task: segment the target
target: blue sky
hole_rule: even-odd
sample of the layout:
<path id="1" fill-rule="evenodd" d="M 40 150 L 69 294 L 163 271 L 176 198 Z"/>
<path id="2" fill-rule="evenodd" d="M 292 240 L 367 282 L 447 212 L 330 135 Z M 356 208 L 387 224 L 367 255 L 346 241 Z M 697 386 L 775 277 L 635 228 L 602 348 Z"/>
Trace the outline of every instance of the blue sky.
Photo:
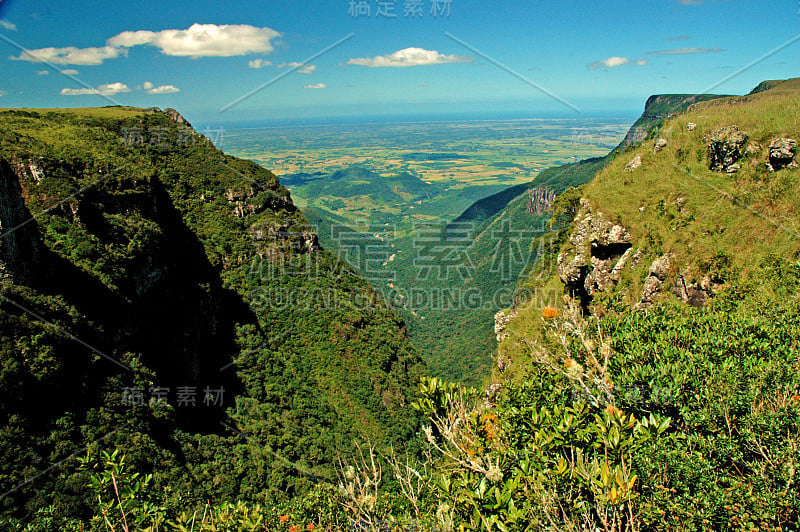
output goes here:
<path id="1" fill-rule="evenodd" d="M 745 93 L 761 80 L 794 77 L 799 73 L 800 40 L 791 44 L 720 85 L 721 81 L 800 34 L 797 0 L 711 0 L 608 1 L 588 2 L 437 0 L 306 0 L 129 2 L 0 0 L 0 107 L 64 107 L 118 104 L 177 108 L 192 121 L 221 123 L 248 120 L 393 114 L 510 113 L 576 116 L 637 113 L 650 93 L 699 93 L 713 86 L 716 93 Z M 248 97 L 240 98 L 282 74 L 286 75 Z"/>

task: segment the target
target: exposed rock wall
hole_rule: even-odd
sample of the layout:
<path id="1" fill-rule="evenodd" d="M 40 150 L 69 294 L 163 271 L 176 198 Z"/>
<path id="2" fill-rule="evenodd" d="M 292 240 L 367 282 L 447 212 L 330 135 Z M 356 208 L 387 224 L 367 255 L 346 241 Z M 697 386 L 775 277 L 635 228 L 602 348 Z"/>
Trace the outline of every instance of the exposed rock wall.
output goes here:
<path id="1" fill-rule="evenodd" d="M 31 172 L 34 179 L 41 179 L 42 171 L 38 164 L 19 161 L 10 162 L 0 159 L 0 281 L 24 281 L 32 275 L 38 261 L 41 245 L 36 224 L 31 213 L 25 205 L 22 195 L 19 176 L 26 171 Z"/>
<path id="2" fill-rule="evenodd" d="M 602 213 L 594 210 L 587 200 L 582 199 L 579 212 L 575 219 L 573 230 L 569 236 L 569 243 L 558 256 L 557 263 L 559 276 L 569 294 L 581 298 L 584 305 L 588 305 L 597 293 L 609 291 L 620 282 L 625 271 L 635 268 L 643 257 L 642 251 L 634 247 L 632 237 L 625 227 L 605 219 Z M 640 300 L 634 307 L 644 309 L 652 306 L 659 294 L 670 290 L 681 302 L 697 307 L 703 307 L 711 296 L 713 286 L 708 278 L 696 282 L 688 271 L 679 270 L 675 255 L 668 253 L 655 259 L 650 266 L 646 275 Z M 499 313 L 495 318 L 498 340 L 505 334 L 504 316 Z"/>
<path id="3" fill-rule="evenodd" d="M 627 229 L 620 225 L 606 220 L 600 212 L 595 212 L 587 200 L 581 199 L 581 208 L 575 219 L 574 229 L 570 235 L 568 249 L 559 254 L 557 260 L 558 272 L 568 291 L 583 298 L 591 298 L 596 292 L 608 290 L 618 282 L 622 270 L 632 256 L 632 239 Z"/>

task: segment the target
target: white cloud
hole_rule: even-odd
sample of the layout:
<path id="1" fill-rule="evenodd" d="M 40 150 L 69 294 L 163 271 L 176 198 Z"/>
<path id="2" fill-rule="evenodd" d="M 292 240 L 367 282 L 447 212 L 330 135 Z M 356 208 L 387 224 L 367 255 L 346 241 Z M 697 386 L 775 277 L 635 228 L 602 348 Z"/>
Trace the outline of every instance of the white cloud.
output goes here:
<path id="1" fill-rule="evenodd" d="M 163 85 L 158 87 L 153 88 L 149 88 L 146 92 L 149 94 L 164 94 L 180 92 L 180 89 L 172 85 Z"/>
<path id="2" fill-rule="evenodd" d="M 716 53 L 723 52 L 726 50 L 716 47 L 712 48 L 708 48 L 686 47 L 687 48 L 682 48 L 665 50 L 651 51 L 647 54 L 656 55 L 674 55 L 693 54 Z"/>
<path id="3" fill-rule="evenodd" d="M 692 37 L 687 35 L 679 35 L 667 38 L 667 40 L 674 41 L 686 41 L 691 40 Z"/>
<path id="4" fill-rule="evenodd" d="M 316 65 L 307 65 L 303 63 L 299 62 L 291 62 L 287 63 L 282 63 L 276 66 L 279 68 L 284 68 L 288 67 L 291 68 L 295 68 L 302 67 L 297 70 L 298 73 L 305 74 L 311 74 L 317 69 Z"/>
<path id="5" fill-rule="evenodd" d="M 153 84 L 151 82 L 147 81 L 146 80 L 143 84 L 143 89 L 148 90 L 153 88 Z"/>
<path id="6" fill-rule="evenodd" d="M 49 75 L 49 71 L 47 70 L 40 70 L 42 71 L 37 71 L 37 75 L 42 76 Z"/>
<path id="7" fill-rule="evenodd" d="M 319 83 L 317 84 L 310 85 L 306 85 L 305 84 L 304 89 L 324 89 L 328 87 L 323 83 Z"/>
<path id="8" fill-rule="evenodd" d="M 77 70 L 73 69 L 65 69 L 61 71 L 62 74 L 69 75 L 74 75 L 72 76 L 78 75 L 79 72 Z"/>
<path id="9" fill-rule="evenodd" d="M 138 31 L 126 31 L 111 38 L 106 42 L 109 46 L 126 48 L 147 44 L 159 48 L 163 54 L 172 56 L 205 57 L 215 56 L 220 57 L 243 55 L 254 53 L 269 53 L 273 51 L 272 40 L 280 37 L 281 33 L 266 27 L 262 28 L 246 25 L 194 24 L 186 30 Z"/>
<path id="10" fill-rule="evenodd" d="M 0 97 L 4 96 L 6 93 L 5 91 L 1 90 L 0 91 Z"/>
<path id="11" fill-rule="evenodd" d="M 56 48 L 52 47 L 26 51 L 22 52 L 19 57 L 9 57 L 13 60 L 19 60 L 31 62 L 47 62 L 62 65 L 100 65 L 104 60 L 116 58 L 120 55 L 126 55 L 126 50 L 109 46 L 104 47 L 94 47 L 81 49 L 73 47 Z"/>
<path id="12" fill-rule="evenodd" d="M 389 55 L 369 58 L 354 58 L 349 60 L 346 64 L 353 65 L 357 65 L 369 67 L 404 67 L 450 63 L 461 63 L 470 62 L 475 59 L 467 56 L 449 55 L 445 55 L 433 50 L 427 50 L 420 48 L 412 47 L 397 51 Z"/>
<path id="13" fill-rule="evenodd" d="M 629 63 L 630 59 L 623 57 L 614 56 L 609 58 L 603 59 L 595 62 L 588 66 L 593 69 L 600 68 L 613 68 Z"/>
<path id="14" fill-rule="evenodd" d="M 65 88 L 61 90 L 61 94 L 70 96 L 79 95 L 85 95 L 92 94 L 108 96 L 126 92 L 130 92 L 130 90 L 125 84 L 117 82 L 118 83 L 105 84 L 99 85 L 97 89 L 81 88 L 83 89 L 73 89 Z"/>
<path id="15" fill-rule="evenodd" d="M 256 69 L 258 69 L 273 65 L 271 61 L 266 61 L 262 59 L 255 59 L 248 62 L 248 66 L 251 68 Z"/>
<path id="16" fill-rule="evenodd" d="M 627 64 L 632 63 L 638 66 L 647 66 L 648 60 L 644 58 L 634 59 L 624 57 L 614 56 L 597 61 L 587 66 L 591 69 L 606 68 L 615 68 Z"/>
<path id="17" fill-rule="evenodd" d="M 16 31 L 17 28 L 16 25 L 6 20 L 2 19 L 0 19 L 0 27 L 12 31 Z"/>

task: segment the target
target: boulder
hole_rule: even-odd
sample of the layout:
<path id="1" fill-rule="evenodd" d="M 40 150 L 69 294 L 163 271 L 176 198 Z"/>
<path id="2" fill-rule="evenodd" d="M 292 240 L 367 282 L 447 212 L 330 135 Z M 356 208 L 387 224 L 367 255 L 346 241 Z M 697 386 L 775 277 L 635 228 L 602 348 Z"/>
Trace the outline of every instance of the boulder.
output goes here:
<path id="1" fill-rule="evenodd" d="M 769 144 L 769 155 L 771 167 L 776 171 L 790 165 L 793 161 L 797 151 L 797 140 L 790 138 L 776 138 Z"/>
<path id="2" fill-rule="evenodd" d="M 734 163 L 726 168 L 726 173 L 731 174 L 733 174 L 737 172 L 741 169 L 741 165 L 737 163 Z"/>
<path id="3" fill-rule="evenodd" d="M 663 282 L 655 276 L 649 275 L 646 279 L 644 284 L 642 296 L 640 302 L 635 305 L 635 308 L 640 309 L 649 308 L 653 303 L 656 295 L 659 291 L 663 283 Z"/>
<path id="4" fill-rule="evenodd" d="M 504 373 L 511 365 L 511 359 L 503 354 L 499 354 L 497 360 L 497 366 L 500 373 Z"/>
<path id="5" fill-rule="evenodd" d="M 753 142 L 749 142 L 745 150 L 745 154 L 749 156 L 755 155 L 759 153 L 760 153 L 763 148 L 760 144 Z"/>
<path id="6" fill-rule="evenodd" d="M 689 122 L 687 125 L 687 130 L 689 131 L 693 131 L 697 126 L 695 123 Z"/>
<path id="7" fill-rule="evenodd" d="M 656 154 L 662 150 L 667 146 L 667 140 L 662 138 L 659 138 L 656 142 L 654 146 L 653 153 Z"/>
<path id="8" fill-rule="evenodd" d="M 642 309 L 650 307 L 653 303 L 671 269 L 673 258 L 672 254 L 666 254 L 654 260 L 649 269 L 648 275 L 644 283 L 642 295 L 639 303 L 635 304 L 635 308 Z"/>
<path id="9" fill-rule="evenodd" d="M 684 274 L 680 274 L 672 291 L 675 296 L 682 302 L 691 306 L 698 308 L 704 307 L 709 298 L 707 289 L 703 287 L 703 283 L 693 283 L 687 282 Z"/>
<path id="10" fill-rule="evenodd" d="M 666 254 L 654 260 L 649 269 L 649 275 L 657 278 L 663 281 L 669 273 L 672 264 L 673 256 L 670 254 Z"/>
<path id="11" fill-rule="evenodd" d="M 638 154 L 625 166 L 625 171 L 632 171 L 642 166 L 642 156 Z"/>
<path id="12" fill-rule="evenodd" d="M 708 153 L 709 167 L 712 171 L 733 173 L 738 169 L 733 166 L 743 156 L 743 149 L 748 139 L 747 135 L 739 130 L 738 126 L 733 125 L 717 128 L 703 138 L 707 145 Z"/>

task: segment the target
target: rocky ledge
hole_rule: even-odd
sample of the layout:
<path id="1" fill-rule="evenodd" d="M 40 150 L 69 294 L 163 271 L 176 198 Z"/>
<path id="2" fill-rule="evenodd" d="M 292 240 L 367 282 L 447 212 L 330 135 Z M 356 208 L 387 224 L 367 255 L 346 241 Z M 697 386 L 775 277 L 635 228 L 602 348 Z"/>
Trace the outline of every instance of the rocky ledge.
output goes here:
<path id="1" fill-rule="evenodd" d="M 632 240 L 627 228 L 604 219 L 602 213 L 593 211 L 588 201 L 582 198 L 581 208 L 575 219 L 574 229 L 569 237 L 570 247 L 558 255 L 557 262 L 559 276 L 569 292 L 583 298 L 591 298 L 597 291 L 606 291 L 618 282 L 622 270 L 626 264 L 636 256 L 632 251 Z"/>

